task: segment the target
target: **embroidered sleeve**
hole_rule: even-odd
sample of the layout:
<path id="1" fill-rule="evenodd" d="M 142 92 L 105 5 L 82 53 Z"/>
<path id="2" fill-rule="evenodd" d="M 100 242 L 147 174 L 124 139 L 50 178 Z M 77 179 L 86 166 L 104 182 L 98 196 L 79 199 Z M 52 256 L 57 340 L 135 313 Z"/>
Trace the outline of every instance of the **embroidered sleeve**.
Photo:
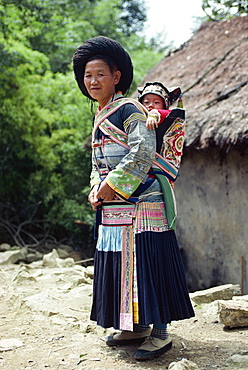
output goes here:
<path id="1" fill-rule="evenodd" d="M 92 169 L 90 177 L 90 184 L 91 188 L 95 185 L 99 184 L 101 182 L 99 172 L 98 174 L 97 168 L 95 163 L 95 159 L 93 153 L 92 154 Z"/>
<path id="2" fill-rule="evenodd" d="M 118 193 L 127 199 L 128 199 L 137 188 L 142 181 L 143 183 L 155 157 L 156 143 L 155 130 L 147 130 L 145 125 L 146 119 L 145 115 L 136 110 L 125 120 L 123 125 L 125 131 L 128 135 L 128 145 L 130 149 L 128 153 L 123 157 L 117 167 L 109 173 L 106 179 L 107 183 Z"/>
<path id="3" fill-rule="evenodd" d="M 95 185 L 99 184 L 100 182 L 100 178 L 98 172 L 96 170 L 92 170 L 91 173 L 90 180 L 90 184 L 91 188 Z"/>

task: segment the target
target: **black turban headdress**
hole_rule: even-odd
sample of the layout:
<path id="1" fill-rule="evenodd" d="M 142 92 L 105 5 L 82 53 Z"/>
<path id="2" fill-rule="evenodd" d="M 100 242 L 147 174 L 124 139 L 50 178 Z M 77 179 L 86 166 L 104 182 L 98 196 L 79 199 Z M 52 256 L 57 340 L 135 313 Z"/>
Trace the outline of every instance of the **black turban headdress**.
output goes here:
<path id="1" fill-rule="evenodd" d="M 80 89 L 84 95 L 92 100 L 94 100 L 89 94 L 85 86 L 84 81 L 84 77 L 85 67 L 88 61 L 96 56 L 100 58 L 101 56 L 106 57 L 113 61 L 116 66 L 121 73 L 120 81 L 116 86 L 116 91 L 120 90 L 124 95 L 129 88 L 132 82 L 133 76 L 133 68 L 130 56 L 127 52 L 118 42 L 107 37 L 102 36 L 98 36 L 84 42 L 83 44 L 79 46 L 73 56 L 73 67 L 76 80 Z"/>

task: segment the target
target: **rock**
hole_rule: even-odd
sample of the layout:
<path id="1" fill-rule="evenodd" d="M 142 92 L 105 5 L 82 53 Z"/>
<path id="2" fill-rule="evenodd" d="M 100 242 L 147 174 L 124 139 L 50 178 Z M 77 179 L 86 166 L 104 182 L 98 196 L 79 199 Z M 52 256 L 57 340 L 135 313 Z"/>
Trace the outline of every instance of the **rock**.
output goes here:
<path id="1" fill-rule="evenodd" d="M 237 296 L 233 297 L 233 300 L 238 301 L 247 301 L 248 303 L 248 295 L 244 295 L 240 296 Z"/>
<path id="2" fill-rule="evenodd" d="M 59 258 L 64 259 L 68 257 L 69 257 L 70 251 L 69 253 L 67 249 L 57 248 L 57 250 Z"/>
<path id="3" fill-rule="evenodd" d="M 0 243 L 0 252 L 3 252 L 11 250 L 11 246 L 10 245 L 6 243 L 2 243 L 1 245 Z"/>
<path id="4" fill-rule="evenodd" d="M 83 284 L 87 284 L 92 285 L 92 279 L 84 277 L 77 277 L 79 278 L 75 279 L 72 285 L 72 288 L 74 288 Z"/>
<path id="5" fill-rule="evenodd" d="M 31 262 L 39 261 L 43 259 L 43 257 L 42 253 L 41 253 L 37 251 L 38 252 L 29 253 L 27 254 L 26 259 L 26 263 L 33 263 Z"/>
<path id="6" fill-rule="evenodd" d="M 29 271 L 23 266 L 17 273 L 13 280 L 14 281 L 19 284 L 26 283 L 24 282 L 28 281 L 32 282 L 30 281 L 36 282 L 36 281 L 35 277 L 31 275 Z"/>
<path id="7" fill-rule="evenodd" d="M 53 324 L 60 325 L 65 328 L 80 328 L 80 323 L 76 318 L 72 317 L 67 317 L 59 314 L 51 317 L 51 321 Z"/>
<path id="8" fill-rule="evenodd" d="M 74 270 L 84 275 L 86 275 L 86 270 L 87 268 L 80 265 L 76 265 L 75 263 Z"/>
<path id="9" fill-rule="evenodd" d="M 24 307 L 28 308 L 33 311 L 37 311 L 42 312 L 45 316 L 49 317 L 53 315 L 55 315 L 59 313 L 59 306 L 58 302 L 60 302 L 55 298 L 54 298 L 47 293 L 45 292 L 41 292 L 23 299 L 22 298 L 22 303 L 21 308 Z"/>
<path id="10" fill-rule="evenodd" d="M 205 316 L 209 323 L 210 322 L 215 322 L 219 321 L 218 302 L 219 301 L 215 301 L 205 305 L 204 307 L 204 311 L 203 316 Z"/>
<path id="11" fill-rule="evenodd" d="M 43 266 L 46 267 L 60 267 L 58 268 L 70 267 L 74 266 L 75 263 L 73 258 L 69 258 L 63 259 L 59 258 L 59 255 L 57 250 L 55 249 L 53 249 L 53 251 L 43 256 Z"/>
<path id="12" fill-rule="evenodd" d="M 67 267 L 71 267 L 74 266 L 75 263 L 73 258 L 68 258 L 64 259 L 56 258 L 57 267 L 63 268 Z"/>
<path id="13" fill-rule="evenodd" d="M 240 296 L 241 294 L 241 290 L 239 285 L 227 284 L 208 289 L 199 291 L 192 293 L 190 293 L 190 297 L 193 302 L 198 305 L 200 305 L 206 303 L 210 303 L 216 300 L 228 300 L 232 299 L 233 296 Z"/>
<path id="14" fill-rule="evenodd" d="M 183 359 L 177 362 L 173 362 L 169 364 L 168 370 L 199 370 L 198 366 L 194 363 L 191 361 L 188 360 L 184 358 Z"/>
<path id="15" fill-rule="evenodd" d="M 127 352 L 128 351 L 126 351 L 123 349 L 118 349 L 117 353 L 116 353 L 115 357 L 117 361 L 120 360 L 128 358 L 129 356 Z"/>
<path id="16" fill-rule="evenodd" d="M 81 252 L 75 251 L 73 251 L 73 252 L 69 254 L 69 257 L 73 258 L 75 262 L 78 262 L 82 260 L 82 256 Z"/>
<path id="17" fill-rule="evenodd" d="M 30 269 L 34 270 L 38 268 L 43 268 L 43 258 L 42 260 L 36 261 L 33 262 L 28 265 L 27 268 Z"/>
<path id="18" fill-rule="evenodd" d="M 73 248 L 71 246 L 63 244 L 62 243 L 59 247 L 59 250 L 63 250 L 63 251 L 68 253 L 66 254 L 69 254 L 73 252 Z"/>
<path id="19" fill-rule="evenodd" d="M 4 339 L 0 340 L 0 352 L 9 351 L 22 346 L 24 345 L 22 341 L 18 339 L 12 338 L 7 338 L 9 339 Z"/>
<path id="20" fill-rule="evenodd" d="M 246 299 L 245 298 L 242 302 L 241 298 L 240 300 L 219 301 L 218 303 L 219 309 L 219 319 L 221 323 L 230 328 L 240 327 L 244 327 L 248 326 L 248 303 Z"/>
<path id="21" fill-rule="evenodd" d="M 58 253 L 56 249 L 53 249 L 52 252 L 49 253 L 44 255 L 43 258 L 43 266 L 52 267 L 58 267 L 57 264 L 57 263 L 56 259 L 60 257 L 59 256 Z"/>
<path id="22" fill-rule="evenodd" d="M 106 329 L 103 328 L 94 324 L 90 323 L 82 323 L 81 322 L 80 327 L 81 332 L 87 334 L 92 333 L 98 335 L 100 337 L 104 335 L 106 335 Z M 104 340 L 105 342 L 105 339 Z"/>
<path id="23" fill-rule="evenodd" d="M 248 355 L 234 354 L 234 355 L 230 357 L 227 361 L 228 363 L 239 364 L 247 364 L 248 366 Z"/>
<path id="24" fill-rule="evenodd" d="M 94 266 L 89 266 L 85 269 L 85 273 L 86 277 L 90 277 L 88 278 L 93 279 L 94 273 Z"/>
<path id="25" fill-rule="evenodd" d="M 22 248 L 17 250 L 13 250 L 2 252 L 0 254 L 0 265 L 9 264 L 15 264 L 21 261 L 25 261 L 27 255 L 27 251 L 26 248 Z"/>

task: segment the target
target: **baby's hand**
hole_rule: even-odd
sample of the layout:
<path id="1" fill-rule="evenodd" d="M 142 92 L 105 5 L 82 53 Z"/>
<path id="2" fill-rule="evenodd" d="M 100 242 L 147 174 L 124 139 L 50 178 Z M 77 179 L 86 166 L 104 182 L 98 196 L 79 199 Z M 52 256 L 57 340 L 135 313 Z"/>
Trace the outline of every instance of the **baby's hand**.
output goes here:
<path id="1" fill-rule="evenodd" d="M 153 130 L 158 127 L 157 119 L 153 117 L 149 116 L 151 117 L 148 116 L 146 123 L 146 128 L 150 130 Z"/>
<path id="2" fill-rule="evenodd" d="M 148 117 L 146 123 L 146 128 L 152 130 L 158 127 L 158 124 L 160 120 L 160 114 L 156 109 L 152 109 L 148 114 Z"/>

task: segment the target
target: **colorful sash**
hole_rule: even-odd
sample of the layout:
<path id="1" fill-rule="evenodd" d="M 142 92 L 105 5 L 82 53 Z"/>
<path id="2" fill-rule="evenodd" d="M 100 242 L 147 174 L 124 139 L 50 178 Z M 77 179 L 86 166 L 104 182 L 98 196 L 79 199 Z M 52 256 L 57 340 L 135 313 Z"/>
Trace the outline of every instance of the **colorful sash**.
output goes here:
<path id="1" fill-rule="evenodd" d="M 102 217 L 101 224 L 105 226 L 117 226 L 132 225 L 135 218 L 136 210 L 136 206 L 138 205 L 134 204 L 128 203 L 124 201 L 120 202 L 116 201 L 111 201 L 109 202 L 103 202 L 102 205 Z"/>

